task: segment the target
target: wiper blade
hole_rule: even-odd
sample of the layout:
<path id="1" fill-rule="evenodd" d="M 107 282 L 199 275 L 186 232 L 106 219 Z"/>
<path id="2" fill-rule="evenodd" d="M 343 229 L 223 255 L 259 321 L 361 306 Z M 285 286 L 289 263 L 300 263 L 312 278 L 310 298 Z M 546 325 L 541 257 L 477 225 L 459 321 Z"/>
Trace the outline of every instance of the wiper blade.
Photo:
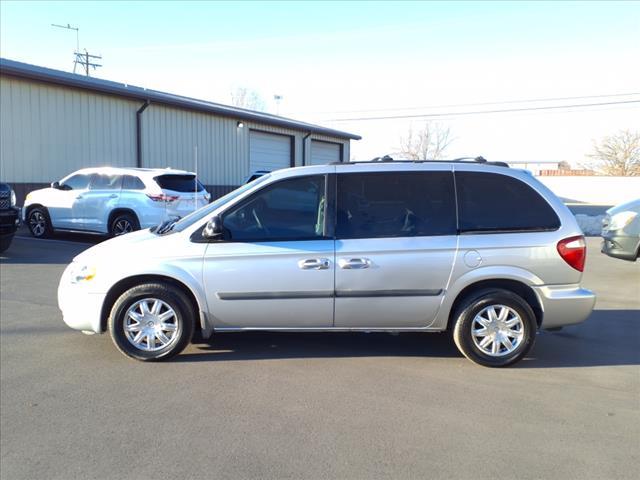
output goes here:
<path id="1" fill-rule="evenodd" d="M 156 233 L 160 233 L 160 231 L 166 227 L 167 223 L 171 222 L 169 221 L 171 220 L 167 220 L 151 228 L 150 231 Z"/>
<path id="2" fill-rule="evenodd" d="M 176 222 L 176 220 L 170 220 L 172 221 L 167 221 L 162 224 L 158 229 L 156 233 L 160 235 L 167 233 L 172 230 Z"/>

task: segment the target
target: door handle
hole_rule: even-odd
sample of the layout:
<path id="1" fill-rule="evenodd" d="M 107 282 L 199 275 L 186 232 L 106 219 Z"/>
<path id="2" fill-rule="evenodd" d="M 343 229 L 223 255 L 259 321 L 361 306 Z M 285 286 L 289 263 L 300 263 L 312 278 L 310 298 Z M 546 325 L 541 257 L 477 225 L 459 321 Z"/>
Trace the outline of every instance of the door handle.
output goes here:
<path id="1" fill-rule="evenodd" d="M 74 197 L 77 199 L 81 199 L 84 197 L 81 195 L 76 196 L 78 197 Z"/>
<path id="2" fill-rule="evenodd" d="M 329 260 L 325 258 L 314 258 L 312 259 L 308 259 L 300 260 L 298 263 L 299 268 L 305 270 L 321 270 L 328 269 L 330 265 Z"/>
<path id="3" fill-rule="evenodd" d="M 343 269 L 362 269 L 369 268 L 373 262 L 367 258 L 343 258 L 338 261 L 339 266 Z"/>
<path id="4" fill-rule="evenodd" d="M 108 197 L 113 199 L 118 197 L 118 195 L 116 194 L 112 194 Z"/>

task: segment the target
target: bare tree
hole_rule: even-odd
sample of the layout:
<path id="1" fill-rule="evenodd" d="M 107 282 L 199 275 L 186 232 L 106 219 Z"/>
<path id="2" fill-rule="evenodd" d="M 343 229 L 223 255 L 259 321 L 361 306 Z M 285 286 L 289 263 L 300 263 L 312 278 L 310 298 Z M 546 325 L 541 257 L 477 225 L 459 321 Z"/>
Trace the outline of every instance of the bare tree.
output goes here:
<path id="1" fill-rule="evenodd" d="M 440 159 L 444 158 L 446 150 L 454 140 L 450 136 L 450 129 L 437 123 L 426 122 L 420 130 L 414 131 L 413 127 L 410 127 L 406 136 L 400 138 L 400 154 L 410 160 L 417 160 Z"/>
<path id="2" fill-rule="evenodd" d="M 265 111 L 265 103 L 261 96 L 257 92 L 246 87 L 239 86 L 232 89 L 230 93 L 232 106 L 258 111 Z"/>
<path id="3" fill-rule="evenodd" d="M 567 161 L 563 160 L 558 163 L 558 169 L 561 170 L 571 170 L 571 166 Z"/>
<path id="4" fill-rule="evenodd" d="M 605 175 L 618 176 L 640 176 L 640 132 L 636 131 L 624 130 L 614 135 L 605 137 L 599 142 L 594 142 L 593 151 L 588 156 L 593 160 L 589 166 L 598 172 Z"/>

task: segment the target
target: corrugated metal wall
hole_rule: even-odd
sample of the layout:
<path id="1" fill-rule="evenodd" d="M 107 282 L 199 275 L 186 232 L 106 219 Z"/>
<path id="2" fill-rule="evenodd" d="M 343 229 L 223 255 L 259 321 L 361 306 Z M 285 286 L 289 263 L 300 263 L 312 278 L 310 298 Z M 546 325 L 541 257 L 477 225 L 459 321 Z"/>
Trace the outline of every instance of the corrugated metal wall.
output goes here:
<path id="1" fill-rule="evenodd" d="M 238 185 L 250 174 L 249 157 L 249 135 L 251 130 L 293 136 L 295 148 L 294 153 L 295 165 L 302 166 L 302 142 L 306 133 L 298 131 L 250 122 L 244 122 L 244 128 L 238 128 L 236 119 L 215 116 L 153 104 L 142 113 L 143 167 L 169 167 L 193 171 L 195 167 L 194 146 L 198 146 L 198 174 L 205 185 Z M 310 158 L 310 138 L 344 144 L 345 160 L 349 160 L 349 141 L 341 139 L 313 134 L 308 140 L 305 154 Z"/>
<path id="2" fill-rule="evenodd" d="M 15 184 L 31 185 L 48 184 L 80 168 L 105 165 L 116 166 L 136 166 L 136 112 L 142 102 L 60 86 L 3 76 L 0 80 L 0 179 Z M 253 130 L 293 136 L 295 165 L 309 164 L 311 138 L 344 144 L 344 160 L 349 161 L 349 140 L 313 134 L 306 139 L 305 153 L 307 161 L 303 163 L 303 139 L 307 132 L 245 121 L 243 129 L 237 126 L 237 120 L 152 103 L 142 114 L 142 163 L 144 167 L 169 167 L 194 171 L 194 146 L 198 145 L 198 173 L 203 184 L 214 186 L 239 186 L 249 173 L 249 133 Z"/>
<path id="3" fill-rule="evenodd" d="M 39 83 L 21 80 L 3 76 L 0 80 L 0 178 L 4 181 L 22 183 L 52 182 L 79 168 L 104 165 L 121 166 L 135 166 L 136 145 L 135 112 L 139 106 L 137 102 Z"/>

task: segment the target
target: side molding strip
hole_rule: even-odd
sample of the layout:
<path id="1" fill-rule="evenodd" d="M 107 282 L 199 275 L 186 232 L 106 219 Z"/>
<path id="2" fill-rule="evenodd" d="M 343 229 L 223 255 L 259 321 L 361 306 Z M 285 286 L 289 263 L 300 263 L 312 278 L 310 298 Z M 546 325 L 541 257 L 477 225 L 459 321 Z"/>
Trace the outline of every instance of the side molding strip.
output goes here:
<path id="1" fill-rule="evenodd" d="M 378 297 L 407 297 L 430 296 L 438 296 L 443 293 L 443 289 L 432 289 L 410 290 L 362 290 L 318 291 L 284 292 L 218 292 L 217 295 L 220 300 L 259 300 L 282 299 L 300 299 L 323 298 L 355 298 Z"/>
<path id="2" fill-rule="evenodd" d="M 428 296 L 438 296 L 442 294 L 443 290 L 441 289 L 406 289 L 404 290 L 340 290 L 335 292 L 335 296 L 338 298 L 350 298 L 373 297 L 405 297 Z"/>
<path id="3" fill-rule="evenodd" d="M 218 292 L 217 295 L 220 300 L 256 300 L 279 299 L 296 299 L 319 298 L 331 298 L 335 295 L 333 291 L 303 291 L 299 292 L 222 292 Z"/>

